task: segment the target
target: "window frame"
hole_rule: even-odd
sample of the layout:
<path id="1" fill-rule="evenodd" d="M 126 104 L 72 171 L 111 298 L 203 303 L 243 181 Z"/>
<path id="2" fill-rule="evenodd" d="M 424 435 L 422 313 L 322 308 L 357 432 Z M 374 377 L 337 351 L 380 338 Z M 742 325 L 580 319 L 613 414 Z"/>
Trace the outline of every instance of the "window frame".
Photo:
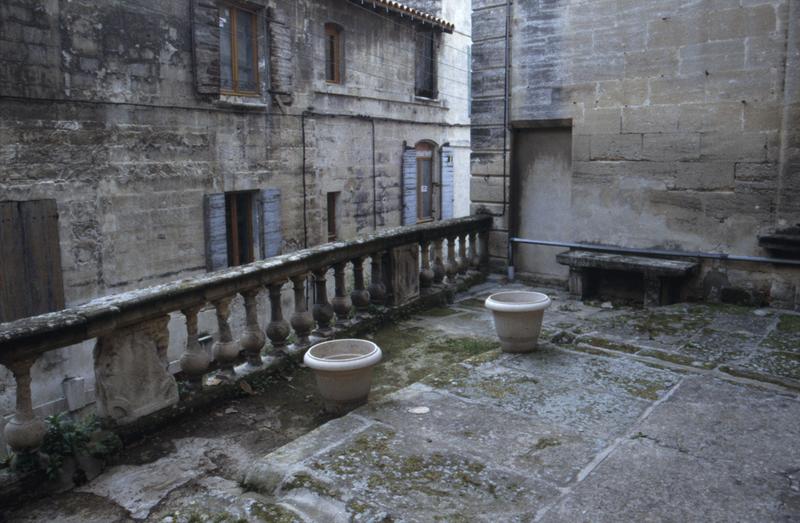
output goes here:
<path id="1" fill-rule="evenodd" d="M 435 214 L 433 192 L 435 181 L 435 170 L 434 155 L 436 147 L 429 142 L 422 141 L 415 144 L 416 156 L 417 182 L 416 192 L 417 198 L 417 223 L 423 223 L 435 220 Z M 429 161 L 430 178 L 427 193 L 422 192 L 423 180 L 421 164 Z M 427 216 L 423 216 L 423 211 L 424 207 L 423 203 L 424 193 L 430 201 L 430 214 Z M 431 156 L 420 156 L 420 153 L 427 153 Z"/>
<path id="2" fill-rule="evenodd" d="M 226 89 L 221 86 L 221 79 L 222 75 L 220 71 L 220 86 L 219 90 L 221 95 L 236 96 L 257 97 L 261 95 L 261 83 L 259 67 L 258 38 L 258 25 L 259 11 L 255 8 L 248 7 L 238 3 L 227 1 L 219 2 L 218 8 L 218 12 L 225 8 L 229 9 L 230 14 L 231 32 L 231 70 L 233 89 Z M 255 91 L 244 91 L 239 89 L 238 80 L 238 52 L 237 31 L 238 17 L 233 14 L 237 11 L 242 11 L 251 15 L 252 34 L 253 60 L 252 67 L 255 72 L 255 83 L 256 87 Z M 220 70 L 223 66 L 221 52 L 220 54 Z M 219 36 L 221 41 L 222 35 Z"/>
<path id="3" fill-rule="evenodd" d="M 337 191 L 327 193 L 327 206 L 326 210 L 327 216 L 327 241 L 332 242 L 338 240 L 338 205 L 339 197 L 341 193 Z"/>
<path id="4" fill-rule="evenodd" d="M 339 85 L 344 84 L 344 69 L 343 28 L 338 24 L 331 22 L 324 23 L 325 37 L 324 53 L 325 57 L 325 83 Z M 334 43 L 333 56 L 329 56 L 330 50 L 329 40 L 332 36 L 335 40 Z M 329 78 L 329 72 L 333 69 L 333 78 Z M 332 62 L 334 67 L 329 67 Z"/>
<path id="5" fill-rule="evenodd" d="M 256 238 L 255 234 L 256 224 L 253 219 L 257 193 L 256 191 L 230 191 L 225 193 L 225 213 L 227 244 L 228 268 L 247 264 L 256 261 Z M 245 221 L 245 236 L 244 241 L 240 238 L 238 220 L 240 213 L 244 211 Z M 242 246 L 245 242 L 248 246 L 247 250 L 250 259 L 242 259 Z M 243 196 L 247 196 L 246 202 L 241 210 L 239 199 Z"/>

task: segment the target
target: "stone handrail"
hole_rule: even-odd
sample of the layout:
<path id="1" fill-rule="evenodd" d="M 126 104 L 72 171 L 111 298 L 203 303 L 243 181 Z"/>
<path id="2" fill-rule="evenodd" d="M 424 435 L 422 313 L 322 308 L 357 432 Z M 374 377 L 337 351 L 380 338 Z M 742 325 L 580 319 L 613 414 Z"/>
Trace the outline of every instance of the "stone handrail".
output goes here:
<path id="1" fill-rule="evenodd" d="M 94 357 L 98 414 L 122 424 L 178 402 L 176 379 L 167 370 L 168 323 L 170 313 L 182 312 L 186 320 L 187 343 L 179 363 L 188 388 L 200 389 L 213 361 L 197 341 L 197 314 L 210 303 L 215 308 L 218 330 L 212 353 L 222 379 L 236 378 L 234 364 L 242 352 L 250 369 L 258 369 L 272 356 L 261 357 L 267 337 L 274 352 L 289 350 L 287 341 L 293 328 L 297 339 L 290 349 L 296 352 L 309 347 L 315 322 L 314 339 L 326 339 L 348 324 L 353 307 L 362 316 L 370 305 L 383 306 L 386 295 L 385 277 L 382 272 L 387 251 L 412 245 L 421 290 L 447 280 L 448 284 L 488 261 L 488 231 L 492 225 L 490 216 L 475 216 L 387 229 L 349 241 L 329 243 L 233 268 L 101 298 L 68 309 L 0 324 L 0 363 L 12 371 L 17 384 L 16 411 L 4 430 L 7 444 L 17 453 L 34 452 L 42 442 L 46 426 L 32 412 L 30 368 L 43 353 L 96 338 Z M 245 326 L 238 340 L 234 339 L 228 319 L 231 301 L 239 294 L 244 298 Z M 283 318 L 281 291 L 288 279 L 293 283 L 295 307 L 289 322 Z M 265 331 L 259 325 L 256 298 L 266 288 L 271 308 L 270 320 Z M 307 275 L 313 274 L 316 291 L 312 312 L 308 311 L 305 298 Z M 352 264 L 354 289 L 348 297 L 345 291 L 345 271 L 348 263 Z M 334 270 L 335 296 L 328 302 L 326 283 L 328 270 Z M 371 259 L 371 282 L 365 287 L 363 264 L 366 257 Z M 442 251 L 446 240 L 447 256 Z"/>

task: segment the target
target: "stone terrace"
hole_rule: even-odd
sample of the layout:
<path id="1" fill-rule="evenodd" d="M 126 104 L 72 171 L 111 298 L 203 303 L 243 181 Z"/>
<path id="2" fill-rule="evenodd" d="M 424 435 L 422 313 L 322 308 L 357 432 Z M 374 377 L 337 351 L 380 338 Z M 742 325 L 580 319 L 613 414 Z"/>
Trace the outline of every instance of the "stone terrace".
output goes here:
<path id="1" fill-rule="evenodd" d="M 531 355 L 503 355 L 497 350 L 490 319 L 481 300 L 500 284 L 496 281 L 475 288 L 449 308 L 434 309 L 376 331 L 371 337 L 386 351 L 377 373 L 370 404 L 334 421 L 323 416 L 307 369 L 260 384 L 236 399 L 183 419 L 124 452 L 116 465 L 83 487 L 18 508 L 7 515 L 9 521 L 452 521 L 785 521 L 800 519 L 800 387 L 800 314 L 784 311 L 713 305 L 683 304 L 650 309 L 621 308 L 572 300 L 560 291 L 548 290 L 555 302 L 547 312 L 542 349 Z"/>

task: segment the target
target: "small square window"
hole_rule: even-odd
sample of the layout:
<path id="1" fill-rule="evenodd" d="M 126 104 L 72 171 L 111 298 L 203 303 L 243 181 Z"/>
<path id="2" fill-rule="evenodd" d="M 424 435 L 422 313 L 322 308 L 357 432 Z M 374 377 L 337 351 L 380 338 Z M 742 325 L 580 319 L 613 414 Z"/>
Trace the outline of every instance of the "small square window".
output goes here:
<path id="1" fill-rule="evenodd" d="M 220 46 L 220 90 L 223 94 L 253 96 L 259 94 L 258 58 L 257 45 L 258 38 L 257 29 L 257 13 L 240 7 L 227 4 L 222 4 L 219 10 Z"/>

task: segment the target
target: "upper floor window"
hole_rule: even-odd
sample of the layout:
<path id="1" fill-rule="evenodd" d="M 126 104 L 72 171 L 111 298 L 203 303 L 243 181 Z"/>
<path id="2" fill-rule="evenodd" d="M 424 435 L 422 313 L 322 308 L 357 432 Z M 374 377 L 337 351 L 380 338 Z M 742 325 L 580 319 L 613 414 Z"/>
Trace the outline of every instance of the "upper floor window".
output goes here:
<path id="1" fill-rule="evenodd" d="M 415 83 L 415 92 L 416 96 L 431 98 L 436 98 L 436 41 L 434 31 L 428 30 L 417 30 L 416 35 L 416 60 Z"/>
<path id="2" fill-rule="evenodd" d="M 229 4 L 222 4 L 219 10 L 220 46 L 220 91 L 225 94 L 240 95 L 259 95 L 257 36 L 257 14 L 253 11 Z"/>
<path id="3" fill-rule="evenodd" d="M 343 53 L 342 38 L 343 32 L 340 26 L 332 23 L 325 23 L 325 60 L 326 82 L 340 84 L 343 78 Z"/>

